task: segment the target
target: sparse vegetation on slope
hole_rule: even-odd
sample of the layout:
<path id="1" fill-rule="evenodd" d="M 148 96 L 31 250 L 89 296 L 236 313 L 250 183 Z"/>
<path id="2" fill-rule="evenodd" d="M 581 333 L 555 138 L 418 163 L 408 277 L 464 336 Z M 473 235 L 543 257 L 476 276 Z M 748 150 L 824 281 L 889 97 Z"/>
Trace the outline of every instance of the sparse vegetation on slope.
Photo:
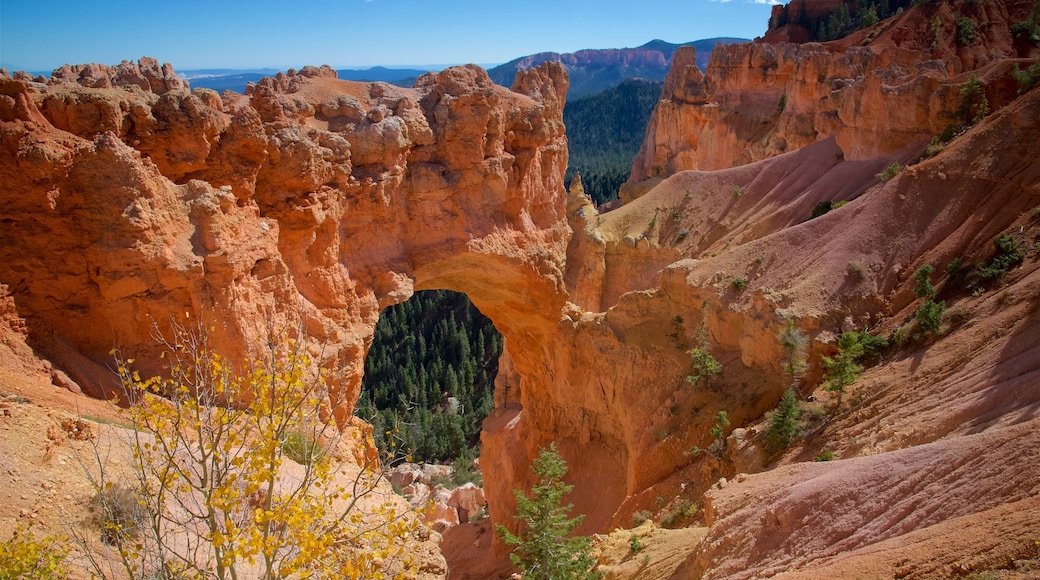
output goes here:
<path id="1" fill-rule="evenodd" d="M 824 42 L 842 38 L 858 30 L 869 27 L 913 5 L 913 0 L 885 0 L 856 3 L 844 2 L 820 15 L 812 15 L 806 8 L 804 2 L 799 3 L 795 0 L 784 5 L 782 10 L 769 23 L 769 29 L 773 30 L 786 26 L 796 26 L 804 30 L 810 42 Z"/>

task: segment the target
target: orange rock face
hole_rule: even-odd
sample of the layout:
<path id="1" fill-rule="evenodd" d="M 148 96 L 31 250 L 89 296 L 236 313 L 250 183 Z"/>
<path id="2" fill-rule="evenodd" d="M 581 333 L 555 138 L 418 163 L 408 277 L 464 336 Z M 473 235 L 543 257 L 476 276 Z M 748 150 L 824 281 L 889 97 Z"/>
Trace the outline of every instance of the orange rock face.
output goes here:
<path id="1" fill-rule="evenodd" d="M 526 74 L 518 93 L 494 87 L 480 68 L 464 67 L 425 77 L 412 90 L 337 81 L 332 70 L 312 68 L 262 81 L 245 96 L 200 90 L 190 93 L 170 81 L 172 73 L 145 58 L 139 65 L 64 67 L 49 84 L 7 79 L 0 81 L 4 189 L 1 278 L 9 284 L 20 314 L 28 320 L 34 342 L 89 391 L 99 395 L 111 386 L 108 351 L 119 345 L 151 371 L 159 366 L 149 336 L 153 323 L 163 328 L 172 317 L 206 320 L 221 351 L 251 354 L 271 326 L 302 325 L 304 334 L 328 355 L 327 366 L 336 369 L 335 387 L 356 396 L 363 359 L 379 309 L 408 297 L 416 285 L 491 260 L 494 270 L 534 272 L 541 294 L 558 293 L 566 231 L 558 204 L 567 149 L 560 117 L 566 81 L 560 69 L 549 66 Z M 541 309 L 541 296 L 520 300 Z"/>
<path id="2" fill-rule="evenodd" d="M 704 74 L 696 67 L 693 49 L 684 46 L 676 55 L 659 102 L 648 127 L 646 140 L 633 165 L 628 198 L 637 194 L 639 181 L 688 169 L 711 170 L 732 167 L 793 150 L 833 136 L 847 160 L 896 159 L 918 154 L 934 135 L 959 122 L 960 90 L 971 71 L 978 71 L 990 100 L 1008 101 L 1007 73 L 1000 64 L 1003 59 L 1035 56 L 1037 46 L 1023 46 L 1012 36 L 1011 25 L 1028 17 L 1029 5 L 1011 2 L 997 7 L 941 4 L 908 11 L 840 40 L 822 44 L 756 43 L 717 47 Z M 963 47 L 957 39 L 957 17 L 988 23 L 976 44 Z M 810 3 L 809 10 L 826 10 L 832 1 Z"/>

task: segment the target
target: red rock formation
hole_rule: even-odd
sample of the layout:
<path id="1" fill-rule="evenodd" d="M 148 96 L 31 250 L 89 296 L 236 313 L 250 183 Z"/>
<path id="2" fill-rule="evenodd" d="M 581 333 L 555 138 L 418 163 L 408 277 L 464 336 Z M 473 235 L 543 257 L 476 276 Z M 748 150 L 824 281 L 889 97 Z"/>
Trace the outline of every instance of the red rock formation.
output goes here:
<path id="1" fill-rule="evenodd" d="M 134 75 L 130 65 L 65 67 L 58 78 L 74 77 L 103 88 L 2 80 L 2 164 L 10 185 L 5 189 L 2 274 L 43 353 L 53 357 L 90 391 L 101 394 L 111 347 L 121 344 L 150 370 L 150 325 L 186 315 L 213 318 L 219 349 L 249 354 L 269 325 L 302 321 L 306 335 L 325 344 L 330 366 L 339 369 L 338 387 L 356 394 L 363 355 L 380 308 L 408 297 L 417 279 L 441 275 L 434 266 L 452 255 L 470 264 L 491 259 L 499 270 L 541 268 L 546 293 L 558 293 L 564 229 L 556 208 L 566 155 L 560 118 L 566 82 L 557 68 L 530 72 L 523 87 L 537 94 L 540 101 L 493 86 L 478 67 L 454 69 L 421 79 L 416 90 L 338 81 L 331 70 L 309 68 L 258 83 L 248 98 L 162 86 L 161 95 L 124 79 L 155 78 L 154 60 L 144 59 Z M 444 216 L 472 216 L 449 226 Z M 535 250 L 523 250 L 533 235 Z"/>
<path id="2" fill-rule="evenodd" d="M 1011 24 L 1027 18 L 1032 5 L 1018 2 L 1001 3 L 1001 7 L 976 8 L 968 2 L 944 3 L 922 5 L 838 41 L 824 44 L 779 44 L 759 43 L 723 46 L 714 50 L 706 74 L 696 68 L 693 50 L 687 47 L 677 52 L 660 101 L 648 126 L 646 139 L 635 161 L 625 196 L 628 200 L 647 188 L 638 186 L 640 181 L 686 169 L 712 170 L 735 166 L 800 148 L 818 140 L 834 137 L 847 160 L 898 158 L 909 152 L 917 153 L 932 137 L 957 120 L 960 87 L 968 80 L 968 71 L 978 71 L 989 97 L 1007 102 L 1015 93 L 1001 59 L 1033 56 L 1037 49 L 1017 47 L 1011 32 Z M 987 24 L 978 42 L 965 48 L 957 39 L 956 18 L 965 14 Z M 935 19 L 940 23 L 938 36 L 932 29 Z M 827 2 L 808 4 L 826 8 Z"/>
<path id="3" fill-rule="evenodd" d="M 0 78 L 0 170 L 8 179 L 0 206 L 0 281 L 8 286 L 35 347 L 87 389 L 101 392 L 113 343 L 155 370 L 151 325 L 185 315 L 212 320 L 217 348 L 242 355 L 255 351 L 271 325 L 301 324 L 309 347 L 323 348 L 346 414 L 356 399 L 364 357 L 380 310 L 424 288 L 464 291 L 506 337 L 493 414 L 484 424 L 482 464 L 491 521 L 512 525 L 513 488 L 526 488 L 538 447 L 554 441 L 569 466 L 576 513 L 585 513 L 584 532 L 631 524 L 632 512 L 655 507 L 657 496 L 695 501 L 721 477 L 763 467 L 756 432 L 790 381 L 780 370 L 779 332 L 791 318 L 810 339 L 813 368 L 801 385 L 806 396 L 819 384 L 819 360 L 844 326 L 892 329 L 913 318 L 912 273 L 922 264 L 984 263 L 999 232 L 1015 232 L 1028 245 L 1040 237 L 1033 209 L 1040 204 L 1038 91 L 1017 98 L 1003 83 L 1010 60 L 978 69 L 999 110 L 934 157 L 883 183 L 875 176 L 894 156 L 909 164 L 956 100 L 965 60 L 931 64 L 909 48 L 757 45 L 722 50 L 705 76 L 678 59 L 643 154 L 644 176 L 666 171 L 643 196 L 599 216 L 575 187 L 568 200 L 561 184 L 567 152 L 561 116 L 568 80 L 554 64 L 519 75 L 511 92 L 495 85 L 473 65 L 424 76 L 413 89 L 340 81 L 326 69 L 309 68 L 259 82 L 245 95 L 72 86 Z M 986 440 L 1030 447 L 1035 419 L 1035 379 L 1038 359 L 1012 339 L 1033 340 L 1036 263 L 1009 276 L 1008 312 L 987 335 L 973 334 L 1002 299 L 949 289 L 949 308 L 965 308 L 964 326 L 945 339 L 895 350 L 881 371 L 868 371 L 863 404 L 822 428 L 848 459 L 990 430 Z M 796 468 L 741 479 L 710 495 L 708 539 L 685 570 L 719 577 L 787 565 L 798 547 L 783 535 L 821 495 L 811 480 L 830 476 L 853 492 L 896 482 L 916 465 L 921 494 L 960 493 L 945 516 L 918 517 L 891 533 L 866 531 L 848 546 L 858 552 L 953 518 L 977 516 L 1035 491 L 1019 479 L 1003 488 L 989 475 L 982 482 L 995 499 L 971 511 L 960 472 L 923 469 L 936 464 L 923 449 L 879 458 L 860 458 L 847 474 L 835 467 Z M 724 370 L 720 378 L 691 384 L 689 348 L 702 328 Z M 720 409 L 743 431 L 722 446 L 709 432 Z M 840 536 L 838 507 L 811 522 L 827 539 Z M 929 447 L 950 461 L 975 460 L 979 446 Z M 804 492 L 791 498 L 778 491 L 757 505 L 744 504 L 744 491 L 781 490 L 789 483 Z M 809 546 L 806 568 L 834 565 L 832 551 Z M 812 438 L 781 460 L 809 459 L 825 444 Z M 870 505 L 855 520 L 880 531 L 888 521 Z M 777 529 L 756 530 L 753 524 L 776 508 L 786 509 Z M 816 202 L 851 200 L 825 216 L 806 222 Z M 688 166 L 723 170 L 670 172 Z"/>

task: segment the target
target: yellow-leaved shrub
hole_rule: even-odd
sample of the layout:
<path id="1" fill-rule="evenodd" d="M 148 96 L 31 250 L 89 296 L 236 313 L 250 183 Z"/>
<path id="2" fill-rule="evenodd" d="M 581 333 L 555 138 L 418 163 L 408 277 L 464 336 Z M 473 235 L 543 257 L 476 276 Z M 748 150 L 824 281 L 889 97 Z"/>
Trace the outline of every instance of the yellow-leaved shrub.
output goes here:
<path id="1" fill-rule="evenodd" d="M 378 459 L 351 470 L 337 460 L 334 450 L 341 434 L 332 411 L 339 401 L 332 400 L 321 370 L 320 354 L 308 353 L 302 342 L 274 332 L 264 354 L 237 370 L 231 360 L 210 348 L 206 326 L 197 324 L 174 324 L 171 335 L 155 334 L 164 349 L 165 374 L 144 379 L 118 351 L 114 353 L 127 400 L 126 415 L 134 428 L 128 435 L 135 479 L 132 483 L 146 514 L 130 534 L 109 534 L 120 575 L 138 578 L 168 577 L 233 579 L 244 578 L 409 578 L 417 572 L 410 545 L 422 531 L 419 517 L 381 493 Z M 100 476 L 92 479 L 100 496 L 114 484 L 100 451 L 97 455 Z M 107 577 L 101 559 L 92 558 L 94 573 Z"/>

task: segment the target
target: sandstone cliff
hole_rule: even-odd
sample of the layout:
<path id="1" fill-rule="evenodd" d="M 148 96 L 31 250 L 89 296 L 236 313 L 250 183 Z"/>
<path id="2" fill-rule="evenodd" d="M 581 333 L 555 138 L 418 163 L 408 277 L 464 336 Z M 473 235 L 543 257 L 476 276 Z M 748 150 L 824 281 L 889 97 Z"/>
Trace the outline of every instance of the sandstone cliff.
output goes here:
<path id="1" fill-rule="evenodd" d="M 959 124 L 959 90 L 973 72 L 983 79 L 988 97 L 1003 104 L 1015 95 L 1006 59 L 1036 56 L 1037 46 L 1017 42 L 1011 30 L 1014 23 L 1029 19 L 1031 3 L 1009 2 L 979 8 L 968 2 L 938 2 L 916 7 L 840 40 L 822 44 L 757 43 L 723 46 L 713 51 L 711 61 L 704 73 L 694 65 L 695 56 L 688 47 L 678 51 L 622 198 L 630 199 L 646 189 L 637 182 L 687 169 L 712 170 L 735 166 L 801 148 L 816 141 L 834 137 L 847 160 L 902 159 L 918 154 L 925 144 L 948 126 Z M 964 47 L 958 32 L 958 18 L 985 23 L 975 42 Z"/>
<path id="2" fill-rule="evenodd" d="M 2 80 L 3 171 L 6 176 L 1 270 L 42 354 L 52 357 L 93 394 L 105 392 L 110 349 L 119 344 L 148 365 L 150 325 L 186 315 L 214 319 L 219 349 L 249 354 L 268 325 L 302 321 L 307 335 L 324 344 L 338 373 L 337 388 L 357 392 L 363 356 L 380 308 L 406 298 L 416 284 L 488 261 L 501 276 L 515 268 L 537 270 L 530 294 L 516 299 L 516 308 L 540 309 L 543 294 L 559 294 L 565 228 L 558 203 L 567 148 L 559 115 L 567 82 L 557 67 L 528 72 L 515 93 L 494 86 L 478 67 L 459 68 L 422 78 L 414 90 L 337 81 L 331 69 L 308 68 L 259 83 L 248 97 L 174 88 L 156 92 L 136 82 L 70 82 L 63 70 L 99 70 L 91 66 L 63 68 L 48 84 Z M 152 61 L 142 61 L 139 76 L 116 66 L 115 78 L 147 78 Z"/>

